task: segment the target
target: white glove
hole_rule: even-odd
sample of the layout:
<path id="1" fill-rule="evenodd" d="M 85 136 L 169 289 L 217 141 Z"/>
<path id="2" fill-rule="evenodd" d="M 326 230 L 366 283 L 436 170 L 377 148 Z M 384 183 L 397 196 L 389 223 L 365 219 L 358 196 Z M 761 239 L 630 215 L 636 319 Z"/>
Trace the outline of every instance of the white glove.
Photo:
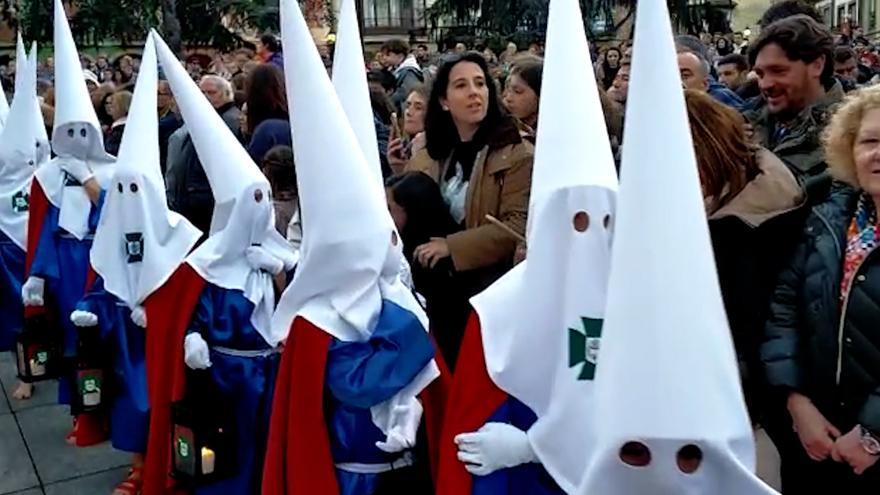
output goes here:
<path id="1" fill-rule="evenodd" d="M 131 312 L 130 318 L 138 327 L 145 328 L 147 327 L 147 319 L 145 310 L 143 306 L 137 305 Z"/>
<path id="2" fill-rule="evenodd" d="M 85 184 L 88 180 L 92 179 L 94 175 L 88 164 L 84 161 L 70 157 L 69 157 L 62 162 L 61 167 L 67 173 L 72 176 L 81 184 Z"/>
<path id="3" fill-rule="evenodd" d="M 481 476 L 486 476 L 500 469 L 513 467 L 532 462 L 537 462 L 537 457 L 532 449 L 526 432 L 506 423 L 489 422 L 477 431 L 456 436 L 454 440 L 459 449 L 458 459 L 465 464 L 467 471 L 474 475 Z"/>
<path id="4" fill-rule="evenodd" d="M 45 282 L 42 278 L 31 276 L 27 280 L 22 287 L 22 298 L 25 306 L 44 306 L 44 294 Z"/>
<path id="5" fill-rule="evenodd" d="M 246 251 L 246 259 L 253 270 L 263 270 L 273 275 L 279 274 L 284 268 L 284 262 L 280 259 L 276 257 L 260 246 L 249 246 Z"/>
<path id="6" fill-rule="evenodd" d="M 91 327 L 97 325 L 98 321 L 98 317 L 93 313 L 86 311 L 75 310 L 70 314 L 70 319 L 73 324 L 78 327 Z"/>
<path id="7" fill-rule="evenodd" d="M 185 339 L 184 347 L 185 353 L 185 363 L 190 369 L 197 370 L 201 370 L 206 369 L 212 365 L 209 352 L 208 345 L 199 333 L 190 333 Z"/>
<path id="8" fill-rule="evenodd" d="M 422 405 L 417 399 L 413 398 L 408 404 L 395 406 L 392 413 L 392 426 L 388 429 L 388 433 L 385 441 L 376 442 L 376 446 L 381 450 L 388 453 L 398 453 L 415 447 L 417 433 L 423 411 Z"/>

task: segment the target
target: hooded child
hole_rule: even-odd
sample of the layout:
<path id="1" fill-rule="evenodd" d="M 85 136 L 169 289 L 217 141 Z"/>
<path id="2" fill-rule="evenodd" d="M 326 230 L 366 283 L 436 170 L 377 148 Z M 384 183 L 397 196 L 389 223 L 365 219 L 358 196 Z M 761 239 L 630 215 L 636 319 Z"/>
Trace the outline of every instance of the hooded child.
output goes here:
<path id="1" fill-rule="evenodd" d="M 376 127 L 366 73 L 363 69 L 363 46 L 359 29 L 355 0 L 343 0 L 340 9 L 336 40 L 333 59 L 332 82 L 344 112 L 347 116 L 369 168 L 375 176 L 375 181 L 384 196 L 385 191 L 382 167 L 377 139 Z M 411 269 L 405 257 L 401 257 L 400 280 L 409 287 L 413 286 Z"/>
<path id="2" fill-rule="evenodd" d="M 440 495 L 528 495 L 570 493 L 578 487 L 592 445 L 590 428 L 594 376 L 601 339 L 617 188 L 617 178 L 596 83 L 590 72 L 590 52 L 577 0 L 552 0 L 550 4 L 542 99 L 527 231 L 528 257 L 471 302 L 476 314 L 467 329 L 456 371 L 444 428 L 438 489 Z M 572 125 L 566 115 L 580 115 L 579 125 Z"/>
<path id="3" fill-rule="evenodd" d="M 233 427 L 236 457 L 235 470 L 217 481 L 193 490 L 198 495 L 259 492 L 275 377 L 280 358 L 279 345 L 287 335 L 272 332 L 271 319 L 276 300 L 274 277 L 293 268 L 294 258 L 285 239 L 276 231 L 270 185 L 251 158 L 225 125 L 162 39 L 154 33 L 158 56 L 206 172 L 216 204 L 210 236 L 185 261 L 205 283 L 181 332 L 180 328 L 165 328 L 167 343 L 183 345 L 185 365 L 193 370 L 206 370 L 212 384 L 224 402 L 216 407 L 228 407 L 235 423 Z M 156 383 L 157 388 L 173 386 L 172 382 Z"/>
<path id="4" fill-rule="evenodd" d="M 600 361 L 596 376 L 594 425 L 595 447 L 578 493 L 612 495 L 647 493 L 654 495 L 767 495 L 775 493 L 754 475 L 756 456 L 752 429 L 741 388 L 737 363 L 721 296 L 681 83 L 675 62 L 675 50 L 667 4 L 662 0 L 643 0 L 638 3 L 621 182 Z"/>
<path id="5" fill-rule="evenodd" d="M 296 494 L 357 495 L 431 491 L 417 470 L 430 464 L 415 455 L 417 432 L 424 412 L 429 438 L 443 400 L 439 367 L 434 360 L 435 349 L 427 332 L 427 317 L 399 276 L 402 254 L 401 245 L 386 205 L 376 169 L 367 161 L 320 59 L 299 6 L 293 1 L 281 2 L 282 37 L 287 66 L 299 68 L 286 74 L 304 229 L 301 257 L 294 279 L 282 297 L 272 323 L 278 334 L 290 332 L 279 374 L 264 473 L 263 494 Z M 321 186 L 341 175 L 347 180 L 330 190 Z"/>
<path id="6" fill-rule="evenodd" d="M 17 40 L 16 73 L 16 89 L 9 116 L 10 126 L 6 126 L 0 133 L 0 351 L 10 350 L 24 323 L 24 310 L 21 296 L 21 288 L 24 281 L 29 203 L 29 198 L 34 170 L 48 159 L 49 145 L 38 104 L 36 92 L 36 45 L 32 49 L 32 59 L 28 60 L 20 33 Z M 32 392 L 32 385 L 20 383 L 12 396 L 17 399 L 28 399 Z"/>
<path id="7" fill-rule="evenodd" d="M 44 307 L 47 302 L 63 333 L 64 358 L 74 358 L 77 350 L 77 332 L 69 317 L 84 294 L 90 278 L 89 254 L 100 215 L 103 199 L 114 169 L 114 158 L 105 153 L 101 129 L 84 80 L 79 58 L 61 1 L 56 0 L 54 10 L 54 31 L 56 106 L 52 145 L 56 157 L 37 168 L 31 191 L 26 266 L 27 278 L 22 288 L 22 297 L 26 307 Z M 103 440 L 104 436 L 95 414 L 80 414 L 75 421 L 75 427 L 67 439 L 83 447 Z M 59 403 L 71 404 L 73 383 L 69 376 L 62 376 L 59 385 Z"/>
<path id="8" fill-rule="evenodd" d="M 111 441 L 114 448 L 134 454 L 132 468 L 128 478 L 117 487 L 118 492 L 138 493 L 143 485 L 143 455 L 146 450 L 149 410 L 145 356 L 145 332 L 150 332 L 143 304 L 174 273 L 201 236 L 201 232 L 181 216 L 168 209 L 160 165 L 157 105 L 157 63 L 153 39 L 151 34 L 146 42 L 127 124 L 122 140 L 111 187 L 106 194 L 103 209 L 91 252 L 91 262 L 98 278 L 71 316 L 71 321 L 80 328 L 98 326 L 112 363 L 114 390 L 110 408 Z"/>

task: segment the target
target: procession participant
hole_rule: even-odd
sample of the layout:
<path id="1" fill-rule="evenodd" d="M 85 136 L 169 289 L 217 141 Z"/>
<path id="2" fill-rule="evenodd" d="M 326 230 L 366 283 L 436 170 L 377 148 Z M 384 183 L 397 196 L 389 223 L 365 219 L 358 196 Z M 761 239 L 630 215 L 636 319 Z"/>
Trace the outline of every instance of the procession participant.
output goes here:
<path id="1" fill-rule="evenodd" d="M 28 60 L 20 33 L 17 40 L 16 75 L 16 90 L 8 120 L 14 124 L 4 128 L 0 134 L 0 350 L 10 350 L 23 326 L 24 309 L 20 295 L 25 271 L 25 251 L 27 244 L 28 201 L 34 170 L 48 158 L 49 146 L 36 94 L 36 45 L 32 49 L 32 60 Z M 20 381 L 12 397 L 19 400 L 30 398 L 34 386 Z"/>
<path id="2" fill-rule="evenodd" d="M 215 407 L 230 407 L 236 460 L 234 472 L 193 490 L 197 495 L 259 492 L 272 397 L 279 358 L 279 346 L 287 333 L 273 332 L 271 322 L 276 300 L 273 278 L 292 268 L 294 260 L 285 240 L 275 229 L 271 190 L 269 183 L 190 78 L 162 39 L 154 33 L 159 57 L 188 129 L 204 166 L 216 204 L 210 237 L 185 260 L 204 282 L 194 304 L 178 312 L 192 315 L 172 328 L 157 330 L 171 346 L 183 345 L 185 365 L 194 370 L 206 370 L 212 384 L 224 402 Z M 155 382 L 150 370 L 150 387 L 174 387 L 173 378 Z"/>
<path id="3" fill-rule="evenodd" d="M 653 494 L 769 495 L 775 493 L 755 476 L 755 443 L 740 384 L 737 364 L 719 287 L 697 167 L 679 75 L 668 10 L 663 0 L 642 0 L 637 13 L 634 54 L 619 197 L 600 362 L 597 368 L 593 415 L 585 420 L 593 423 L 595 447 L 587 463 L 583 483 L 577 493 L 610 495 Z"/>
<path id="4" fill-rule="evenodd" d="M 77 332 L 69 317 L 84 294 L 89 276 L 89 252 L 100 214 L 105 189 L 109 186 L 115 159 L 105 153 L 99 124 L 83 78 L 79 58 L 61 1 L 56 0 L 54 8 L 55 21 L 54 34 L 56 102 L 52 147 L 57 156 L 36 170 L 30 198 L 26 268 L 27 279 L 22 288 L 24 305 L 42 307 L 49 302 L 63 333 L 63 353 L 65 358 L 74 358 L 77 348 Z M 103 440 L 105 436 L 100 418 L 94 414 L 79 414 L 75 420 L 73 429 L 67 440 L 80 446 L 90 445 Z M 59 403 L 71 404 L 73 385 L 70 374 L 64 374 L 59 383 Z"/>
<path id="5" fill-rule="evenodd" d="M 425 313 L 399 277 L 401 246 L 378 183 L 377 170 L 364 156 L 313 44 L 298 4 L 286 0 L 280 4 L 286 66 L 298 68 L 286 73 L 294 142 L 304 230 L 301 258 L 293 281 L 284 294 L 272 322 L 277 333 L 290 333 L 280 371 L 273 408 L 263 484 L 263 494 L 369 495 L 379 493 L 429 493 L 430 485 L 417 469 L 428 463 L 414 456 L 420 419 L 425 412 L 429 439 L 434 437 L 442 398 L 423 393 L 429 384 L 441 384 Z M 329 190 L 320 186 L 342 175 L 346 180 Z"/>
<path id="6" fill-rule="evenodd" d="M 116 488 L 116 495 L 134 495 L 141 492 L 143 455 L 146 450 L 149 415 L 145 363 L 145 332 L 150 331 L 143 304 L 147 297 L 164 284 L 181 263 L 202 234 L 184 218 L 168 209 L 160 165 L 157 105 L 157 63 L 152 36 L 146 42 L 129 118 L 122 140 L 111 187 L 107 192 L 100 221 L 96 231 L 90 258 L 98 279 L 71 315 L 71 321 L 79 327 L 99 326 L 102 339 L 109 350 L 116 387 L 111 402 L 111 440 L 114 448 L 135 454 L 129 477 Z"/>
<path id="7" fill-rule="evenodd" d="M 384 186 L 383 171 L 377 139 L 369 88 L 366 74 L 363 70 L 362 44 L 358 26 L 356 9 L 354 0 L 343 0 L 341 7 L 334 54 L 334 62 L 332 74 L 333 85 L 343 110 L 347 116 L 360 148 L 368 163 L 369 169 L 374 173 L 375 183 L 384 198 Z M 412 287 L 412 277 L 410 268 L 406 258 L 401 256 L 401 279 L 408 287 Z"/>
<path id="8" fill-rule="evenodd" d="M 590 428 L 593 382 L 601 338 L 617 183 L 616 173 L 596 82 L 590 70 L 590 52 L 577 0 L 552 0 L 550 5 L 543 86 L 527 234 L 528 255 L 526 260 L 470 301 L 476 313 L 466 331 L 456 370 L 442 437 L 438 495 L 571 494 L 577 487 L 592 445 Z M 564 116 L 573 113 L 584 116 L 580 125 L 572 125 Z"/>

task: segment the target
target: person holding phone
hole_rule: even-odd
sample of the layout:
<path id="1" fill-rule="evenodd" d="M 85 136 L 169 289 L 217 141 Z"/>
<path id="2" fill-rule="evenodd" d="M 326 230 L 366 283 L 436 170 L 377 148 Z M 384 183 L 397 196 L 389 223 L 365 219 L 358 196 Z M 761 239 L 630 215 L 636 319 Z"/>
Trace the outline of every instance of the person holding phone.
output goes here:
<path id="1" fill-rule="evenodd" d="M 420 85 L 412 90 L 405 101 L 405 108 L 402 131 L 396 113 L 392 117 L 392 126 L 387 153 L 388 161 L 395 175 L 401 173 L 413 154 L 425 146 L 424 130 L 425 124 L 425 119 L 429 97 L 427 86 Z"/>

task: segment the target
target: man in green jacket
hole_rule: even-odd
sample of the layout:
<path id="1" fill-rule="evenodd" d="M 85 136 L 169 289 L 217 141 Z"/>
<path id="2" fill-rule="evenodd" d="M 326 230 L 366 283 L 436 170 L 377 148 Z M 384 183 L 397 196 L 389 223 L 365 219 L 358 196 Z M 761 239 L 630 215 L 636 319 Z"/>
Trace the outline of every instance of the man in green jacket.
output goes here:
<path id="1" fill-rule="evenodd" d="M 750 61 L 757 76 L 763 100 L 759 107 L 744 114 L 754 129 L 757 142 L 772 151 L 788 165 L 803 184 L 811 204 L 819 203 L 827 196 L 830 182 L 821 143 L 821 134 L 836 105 L 843 99 L 844 93 L 840 84 L 833 76 L 833 39 L 828 29 L 806 15 L 797 15 L 776 21 L 763 30 L 750 52 Z"/>

